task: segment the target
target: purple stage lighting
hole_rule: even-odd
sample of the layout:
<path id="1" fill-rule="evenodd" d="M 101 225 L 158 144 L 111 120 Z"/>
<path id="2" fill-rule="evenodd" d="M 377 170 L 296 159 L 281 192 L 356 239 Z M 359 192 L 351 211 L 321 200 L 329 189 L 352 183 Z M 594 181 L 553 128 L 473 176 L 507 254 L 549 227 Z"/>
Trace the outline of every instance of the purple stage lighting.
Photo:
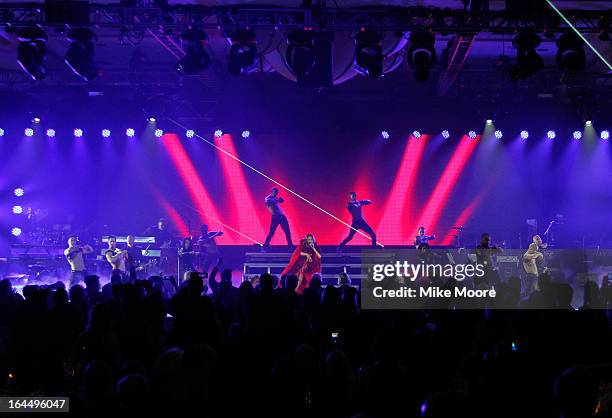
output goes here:
<path id="1" fill-rule="evenodd" d="M 412 134 L 413 136 L 413 137 L 417 139 L 421 137 L 421 133 L 417 130 L 415 130 L 415 132 L 414 130 Z"/>
<path id="2" fill-rule="evenodd" d="M 23 213 L 23 207 L 19 205 L 15 205 L 14 207 L 13 205 L 12 212 L 15 214 L 19 214 Z"/>
<path id="3" fill-rule="evenodd" d="M 55 137 L 56 133 L 54 129 L 47 129 L 46 132 L 47 137 L 51 138 Z"/>
<path id="4" fill-rule="evenodd" d="M 129 127 L 126 131 L 126 136 L 132 138 L 130 137 L 134 137 L 135 133 L 134 129 L 130 128 Z"/>
<path id="5" fill-rule="evenodd" d="M 605 130 L 600 133 L 600 138 L 603 140 L 608 140 L 610 136 L 609 131 L 607 130 Z"/>
<path id="6" fill-rule="evenodd" d="M 444 139 L 448 139 L 450 136 L 450 134 L 448 130 L 443 130 L 441 133 L 441 134 Z"/>
<path id="7" fill-rule="evenodd" d="M 14 195 L 17 197 L 22 197 L 25 193 L 23 188 L 17 188 L 15 189 L 14 190 Z"/>
<path id="8" fill-rule="evenodd" d="M 185 135 L 186 135 L 187 138 L 193 138 L 195 134 L 194 130 L 187 130 Z"/>
<path id="9" fill-rule="evenodd" d="M 523 139 L 528 139 L 529 135 L 528 131 L 524 130 L 520 132 L 520 137 Z"/>
<path id="10" fill-rule="evenodd" d="M 21 229 L 17 227 L 13 227 L 11 230 L 11 234 L 16 237 L 18 237 L 22 234 L 22 230 Z"/>
<path id="11" fill-rule="evenodd" d="M 475 139 L 477 135 L 475 131 L 472 130 L 468 132 L 468 137 L 472 139 Z"/>
<path id="12" fill-rule="evenodd" d="M 381 133 L 382 138 L 385 139 L 389 139 L 390 135 L 386 130 L 383 130 Z"/>
<path id="13" fill-rule="evenodd" d="M 497 130 L 494 132 L 494 136 L 498 139 L 501 139 L 503 136 L 503 132 L 501 130 Z"/>
<path id="14" fill-rule="evenodd" d="M 164 131 L 160 129 L 156 129 L 154 133 L 156 137 L 160 138 L 161 136 L 162 138 Z"/>
<path id="15" fill-rule="evenodd" d="M 578 140 L 582 138 L 582 133 L 579 131 L 574 131 L 573 134 L 573 138 Z"/>
<path id="16" fill-rule="evenodd" d="M 0 128 L 0 137 L 3 137 L 5 133 L 4 129 Z"/>
<path id="17" fill-rule="evenodd" d="M 244 130 L 241 135 L 245 139 L 250 137 L 250 131 L 246 130 Z"/>
<path id="18" fill-rule="evenodd" d="M 214 135 L 215 137 L 219 138 L 223 136 L 223 132 L 221 130 L 217 129 L 216 131 L 215 129 Z"/>
<path id="19" fill-rule="evenodd" d="M 29 128 L 26 128 L 24 131 L 25 136 L 29 137 L 33 136 L 34 132 L 33 129 Z"/>
<path id="20" fill-rule="evenodd" d="M 111 135 L 111 131 L 108 129 L 103 129 L 102 132 L 102 136 L 105 138 L 109 138 Z"/>
<path id="21" fill-rule="evenodd" d="M 83 133 L 82 129 L 77 128 L 76 130 L 75 128 L 73 132 L 74 136 L 75 137 L 82 137 Z"/>
<path id="22" fill-rule="evenodd" d="M 547 138 L 550 139 L 554 139 L 556 138 L 556 134 L 555 131 L 551 130 L 550 129 L 547 133 Z"/>

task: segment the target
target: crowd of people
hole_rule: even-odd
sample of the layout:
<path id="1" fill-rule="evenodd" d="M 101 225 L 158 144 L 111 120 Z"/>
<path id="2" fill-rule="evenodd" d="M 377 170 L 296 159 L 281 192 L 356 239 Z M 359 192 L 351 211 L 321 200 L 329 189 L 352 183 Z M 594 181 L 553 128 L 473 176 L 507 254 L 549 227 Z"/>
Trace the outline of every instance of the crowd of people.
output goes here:
<path id="1" fill-rule="evenodd" d="M 543 274 L 535 297 L 555 301 L 554 310 L 362 310 L 359 303 L 360 289 L 343 273 L 335 285 L 322 286 L 320 276 L 315 273 L 300 294 L 296 275 L 277 277 L 266 274 L 243 281 L 239 287 L 232 286 L 232 271 L 216 265 L 209 277 L 194 271 L 179 287 L 158 276 L 125 284 L 118 275 L 102 286 L 99 277 L 91 275 L 69 289 L 61 282 L 45 286 L 29 285 L 18 294 L 8 279 L 0 280 L 0 369 L 2 396 L 69 396 L 71 412 L 85 416 L 146 413 L 207 416 L 376 417 L 493 417 L 515 416 L 566 417 L 611 416 L 612 382 L 610 316 L 610 292 L 588 281 L 582 310 L 559 304 L 560 287 Z"/>

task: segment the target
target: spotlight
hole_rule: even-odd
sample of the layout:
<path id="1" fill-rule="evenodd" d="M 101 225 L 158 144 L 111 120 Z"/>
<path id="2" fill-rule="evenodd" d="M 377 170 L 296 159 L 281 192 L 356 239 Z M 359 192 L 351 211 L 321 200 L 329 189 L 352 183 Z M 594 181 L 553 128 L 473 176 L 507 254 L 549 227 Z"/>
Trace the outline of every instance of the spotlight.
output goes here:
<path id="1" fill-rule="evenodd" d="M 34 117 L 32 120 L 33 123 L 40 123 L 41 119 L 38 117 Z"/>
<path id="2" fill-rule="evenodd" d="M 516 60 L 516 64 L 512 66 L 509 71 L 509 78 L 514 81 L 521 79 L 527 79 L 543 69 L 544 66 L 543 61 L 536 51 L 536 48 L 541 44 L 541 40 L 539 36 L 533 32 L 526 29 L 520 31 L 514 38 L 512 44 L 517 49 Z"/>
<path id="3" fill-rule="evenodd" d="M 164 131 L 160 129 L 156 129 L 154 132 L 154 135 L 159 138 L 163 136 Z"/>
<path id="4" fill-rule="evenodd" d="M 550 129 L 547 133 L 547 138 L 550 139 L 554 139 L 556 138 L 556 134 L 555 131 L 551 130 Z"/>
<path id="5" fill-rule="evenodd" d="M 46 132 L 47 137 L 51 138 L 55 137 L 56 133 L 54 129 L 47 129 Z"/>
<path id="6" fill-rule="evenodd" d="M 192 130 L 187 130 L 185 135 L 186 135 L 187 138 L 193 138 L 195 134 L 196 133 Z"/>
<path id="7" fill-rule="evenodd" d="M 364 30 L 357 33 L 355 39 L 355 54 L 354 67 L 360 74 L 374 78 L 379 78 L 383 73 L 382 33 L 370 30 Z"/>
<path id="8" fill-rule="evenodd" d="M 18 205 L 14 205 L 12 209 L 13 214 L 19 214 L 23 213 L 23 207 Z"/>
<path id="9" fill-rule="evenodd" d="M 22 230 L 18 227 L 13 227 L 11 230 L 11 234 L 16 237 L 18 237 L 22 234 Z"/>
<path id="10" fill-rule="evenodd" d="M 286 62 L 288 66 L 297 78 L 302 78 L 307 76 L 315 65 L 314 40 L 314 35 L 312 31 L 301 30 L 297 30 L 290 33 L 287 38 L 288 45 L 286 52 Z"/>
<path id="11" fill-rule="evenodd" d="M 256 69 L 257 65 L 256 59 L 257 55 L 256 39 L 254 31 L 246 29 L 248 30 L 239 30 L 233 31 L 226 36 L 231 45 L 228 62 L 228 70 L 231 75 L 237 76 L 243 73 L 249 73 Z"/>
<path id="12" fill-rule="evenodd" d="M 103 129 L 101 133 L 104 138 L 109 138 L 111 135 L 111 131 L 108 129 Z"/>
<path id="13" fill-rule="evenodd" d="M 215 129 L 214 135 L 215 137 L 220 138 L 223 136 L 223 131 L 222 131 L 218 129 L 216 131 Z"/>
<path id="14" fill-rule="evenodd" d="M 246 130 L 244 130 L 241 135 L 245 139 L 250 137 L 250 131 Z"/>
<path id="15" fill-rule="evenodd" d="M 73 134 L 75 138 L 76 136 L 77 138 L 82 137 L 83 133 L 82 129 L 77 128 L 73 130 Z"/>
<path id="16" fill-rule="evenodd" d="M 17 61 L 22 70 L 34 80 L 42 80 L 46 75 L 47 43 L 48 37 L 44 31 L 38 26 L 32 26 L 18 31 L 17 36 L 19 41 L 17 57 Z"/>
<path id="17" fill-rule="evenodd" d="M 608 140 L 610 136 L 610 134 L 608 130 L 605 130 L 600 133 L 600 138 L 603 140 Z"/>
<path id="18" fill-rule="evenodd" d="M 574 131 L 573 134 L 573 138 L 578 140 L 582 138 L 582 133 L 579 131 Z"/>
<path id="19" fill-rule="evenodd" d="M 210 58 L 204 48 L 207 38 L 206 34 L 202 31 L 197 29 L 189 29 L 182 32 L 180 37 L 181 43 L 185 52 L 185 56 L 178 61 L 176 68 L 177 72 L 181 75 L 195 75 L 201 73 L 209 67 L 210 63 Z"/>
<path id="20" fill-rule="evenodd" d="M 503 136 L 503 132 L 501 130 L 497 130 L 494 132 L 494 136 L 498 139 L 501 139 Z"/>
<path id="21" fill-rule="evenodd" d="M 489 125 L 493 123 L 493 120 L 491 119 L 487 119 L 486 121 L 486 125 L 487 124 Z"/>
<path id="22" fill-rule="evenodd" d="M 523 139 L 528 139 L 529 135 L 528 131 L 524 130 L 520 132 L 520 137 Z"/>
<path id="23" fill-rule="evenodd" d="M 472 130 L 468 132 L 468 137 L 472 139 L 475 139 L 477 135 L 475 131 Z"/>
<path id="24" fill-rule="evenodd" d="M 93 31 L 87 28 L 74 28 L 69 31 L 66 37 L 70 44 L 64 60 L 68 67 L 79 77 L 86 81 L 90 81 L 101 75 L 101 69 L 93 63 L 94 53 L 94 42 L 97 38 Z"/>
<path id="25" fill-rule="evenodd" d="M 384 130 L 381 133 L 382 138 L 385 139 L 389 139 L 390 137 L 390 135 L 388 131 Z"/>
<path id="26" fill-rule="evenodd" d="M 450 134 L 448 130 L 443 130 L 441 134 L 444 139 L 448 139 L 450 136 Z"/>
<path id="27" fill-rule="evenodd" d="M 557 49 L 556 60 L 560 69 L 570 72 L 577 72 L 583 70 L 586 64 L 586 59 L 583 47 L 584 41 L 571 31 L 560 36 L 557 42 L 558 51 Z"/>
<path id="28" fill-rule="evenodd" d="M 156 118 L 154 117 L 149 117 L 148 120 L 149 123 L 154 123 L 156 122 Z"/>
<path id="29" fill-rule="evenodd" d="M 3 137 L 5 133 L 4 129 L 0 128 L 0 137 Z"/>
<path id="30" fill-rule="evenodd" d="M 130 128 L 129 128 L 127 129 L 126 130 L 126 136 L 132 138 L 130 137 L 134 137 L 135 133 L 134 129 Z"/>
<path id="31" fill-rule="evenodd" d="M 24 131 L 25 136 L 30 137 L 32 137 L 34 133 L 33 129 L 29 128 L 26 128 Z"/>
<path id="32" fill-rule="evenodd" d="M 410 67 L 414 69 L 414 76 L 417 81 L 425 81 L 429 78 L 430 72 L 436 62 L 435 37 L 431 32 L 423 29 L 416 29 L 418 30 L 411 32 L 407 54 L 407 61 Z"/>
<path id="33" fill-rule="evenodd" d="M 419 131 L 415 130 L 414 132 L 413 130 L 412 136 L 417 139 L 421 137 L 421 133 Z"/>
<path id="34" fill-rule="evenodd" d="M 590 126 L 592 125 L 592 121 L 591 120 L 587 120 L 585 123 L 586 126 Z"/>
<path id="35" fill-rule="evenodd" d="M 14 190 L 14 195 L 17 197 L 22 197 L 25 193 L 23 188 L 17 188 L 15 189 Z"/>

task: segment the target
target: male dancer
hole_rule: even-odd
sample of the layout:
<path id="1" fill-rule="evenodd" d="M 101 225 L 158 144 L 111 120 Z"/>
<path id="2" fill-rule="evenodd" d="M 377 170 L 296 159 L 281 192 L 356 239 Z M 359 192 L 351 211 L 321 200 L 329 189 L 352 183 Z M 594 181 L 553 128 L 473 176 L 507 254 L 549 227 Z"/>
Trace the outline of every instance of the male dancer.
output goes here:
<path id="1" fill-rule="evenodd" d="M 280 225 L 286 237 L 287 245 L 293 246 L 290 230 L 287 218 L 280 207 L 280 203 L 284 202 L 283 198 L 278 196 L 279 189 L 275 187 L 271 189 L 271 193 L 265 199 L 265 203 L 271 214 L 271 221 L 269 233 L 263 245 L 264 249 L 268 248 L 271 240 L 278 226 Z"/>
<path id="2" fill-rule="evenodd" d="M 88 254 L 93 252 L 93 248 L 88 245 L 80 246 L 76 236 L 71 236 L 68 240 L 68 248 L 63 252 L 69 263 L 71 268 L 70 287 L 71 287 L 77 284 L 87 276 L 83 255 Z"/>
<path id="3" fill-rule="evenodd" d="M 354 237 L 356 230 L 360 229 L 367 233 L 372 238 L 372 246 L 376 248 L 376 235 L 372 228 L 367 223 L 364 219 L 362 213 L 362 206 L 369 205 L 373 202 L 369 200 L 357 200 L 357 195 L 354 191 L 349 194 L 350 199 L 346 206 L 348 211 L 351 213 L 352 217 L 351 228 L 348 235 L 340 244 L 337 251 L 342 251 L 343 247 Z"/>
<path id="4" fill-rule="evenodd" d="M 123 250 L 123 251 L 116 247 L 116 236 L 108 236 L 108 248 L 105 253 L 105 257 L 108 262 L 112 268 L 112 275 L 117 271 L 121 273 L 124 277 L 126 273 L 126 265 L 127 251 Z"/>
<path id="5" fill-rule="evenodd" d="M 137 277 L 137 272 L 142 262 L 142 254 L 141 250 L 135 243 L 135 235 L 127 235 L 126 258 L 126 267 L 129 273 L 130 279 L 131 282 L 135 282 Z"/>

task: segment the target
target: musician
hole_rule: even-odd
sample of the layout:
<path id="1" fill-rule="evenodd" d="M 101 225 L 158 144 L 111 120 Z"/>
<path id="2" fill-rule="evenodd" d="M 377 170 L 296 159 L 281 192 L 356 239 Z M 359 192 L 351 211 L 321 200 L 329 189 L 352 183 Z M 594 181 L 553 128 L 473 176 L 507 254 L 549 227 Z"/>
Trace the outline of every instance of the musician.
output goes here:
<path id="1" fill-rule="evenodd" d="M 547 248 L 547 244 L 542 242 L 540 235 L 534 235 L 527 251 L 523 256 L 523 266 L 527 275 L 529 291 L 530 292 L 538 289 L 537 280 L 539 273 L 538 268 L 538 264 L 543 264 L 544 260 L 544 254 L 539 250 Z"/>
<path id="2" fill-rule="evenodd" d="M 188 271 L 195 271 L 195 260 L 197 255 L 198 257 L 199 252 L 194 251 L 191 237 L 187 237 L 183 239 L 181 247 L 179 249 L 179 255 L 181 270 L 185 272 Z"/>
<path id="3" fill-rule="evenodd" d="M 426 235 L 425 232 L 425 228 L 424 226 L 420 226 L 417 231 L 417 235 L 415 237 L 415 244 L 414 244 L 417 249 L 430 248 L 428 241 L 433 240 L 435 240 L 435 235 Z"/>
<path id="4" fill-rule="evenodd" d="M 278 226 L 280 225 L 285 235 L 288 246 L 293 246 L 290 229 L 287 218 L 279 204 L 285 202 L 283 198 L 278 196 L 279 189 L 275 187 L 271 189 L 271 193 L 265 199 L 265 204 L 271 215 L 271 221 L 268 235 L 263 245 L 264 249 L 268 247 L 273 236 Z"/>
<path id="5" fill-rule="evenodd" d="M 172 233 L 168 230 L 166 218 L 160 218 L 156 225 L 149 227 L 144 233 L 144 235 L 149 236 L 153 236 L 155 239 L 155 244 L 156 248 L 167 248 L 171 247 L 175 243 L 175 239 Z"/>
<path id="6" fill-rule="evenodd" d="M 476 279 L 475 277 L 475 284 L 479 287 L 482 285 L 489 287 L 498 282 L 499 277 L 493 263 L 492 255 L 496 255 L 501 253 L 502 249 L 496 246 L 491 246 L 491 238 L 490 234 L 485 232 L 481 236 L 481 242 L 476 248 L 476 255 L 477 263 L 483 265 L 485 273 L 483 277 Z"/>
<path id="7" fill-rule="evenodd" d="M 129 271 L 130 279 L 132 282 L 136 281 L 138 268 L 142 262 L 142 252 L 140 247 L 136 246 L 135 241 L 135 235 L 127 235 L 126 258 L 126 266 L 128 273 Z"/>
<path id="8" fill-rule="evenodd" d="M 211 265 L 217 261 L 220 257 L 220 252 L 215 240 L 216 237 L 223 235 L 223 231 L 209 231 L 207 225 L 203 224 L 201 227 L 201 235 L 198 241 L 200 253 L 203 257 L 202 263 L 202 271 L 207 272 Z"/>
<path id="9" fill-rule="evenodd" d="M 367 223 L 363 217 L 362 212 L 362 207 L 373 203 L 369 200 L 357 200 L 357 195 L 354 191 L 349 194 L 350 199 L 346 206 L 352 217 L 351 228 L 348 235 L 341 243 L 338 248 L 339 252 L 353 238 L 356 232 L 360 229 L 366 232 L 371 237 L 372 243 L 372 247 L 376 247 L 376 235 L 374 231 Z"/>
<path id="10" fill-rule="evenodd" d="M 108 248 L 104 255 L 106 259 L 112 267 L 113 272 L 117 271 L 124 275 L 125 275 L 127 271 L 126 268 L 127 250 L 121 250 L 115 245 L 117 244 L 116 240 L 117 240 L 116 236 L 108 236 Z"/>
<path id="11" fill-rule="evenodd" d="M 65 249 L 64 254 L 71 268 L 70 283 L 70 287 L 74 286 L 84 279 L 88 275 L 85 267 L 84 258 L 84 254 L 89 254 L 93 252 L 93 248 L 88 245 L 81 246 L 76 236 L 71 236 L 68 240 L 68 248 Z"/>

